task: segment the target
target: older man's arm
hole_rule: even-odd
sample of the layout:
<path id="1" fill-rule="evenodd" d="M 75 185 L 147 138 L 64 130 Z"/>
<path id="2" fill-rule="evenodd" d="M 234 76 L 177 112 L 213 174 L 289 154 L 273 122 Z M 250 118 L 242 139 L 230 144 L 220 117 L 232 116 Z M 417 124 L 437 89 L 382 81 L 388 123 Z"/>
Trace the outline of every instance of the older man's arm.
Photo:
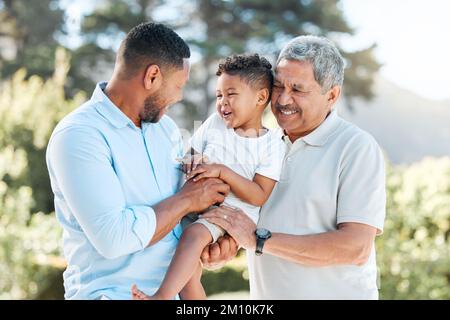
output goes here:
<path id="1" fill-rule="evenodd" d="M 266 241 L 263 250 L 265 254 L 270 254 L 293 262 L 311 266 L 353 265 L 361 265 L 366 263 L 368 259 L 377 233 L 377 229 L 368 225 L 357 223 L 343 223 L 338 226 L 338 230 L 319 234 L 307 235 L 292 235 L 280 233 L 274 233 L 270 239 Z"/>
<path id="2" fill-rule="evenodd" d="M 337 230 L 318 234 L 306 235 L 293 235 L 281 233 L 273 233 L 271 238 L 266 241 L 263 250 L 264 254 L 269 254 L 297 263 L 312 266 L 355 265 L 360 265 L 366 262 L 370 254 L 377 231 L 377 228 L 365 224 L 349 222 L 339 224 Z M 202 215 L 205 219 L 222 227 L 234 238 L 239 245 L 249 250 L 255 250 L 256 246 L 256 238 L 254 232 L 257 229 L 255 223 L 246 215 L 242 211 L 229 208 L 225 206 L 221 206 Z"/>

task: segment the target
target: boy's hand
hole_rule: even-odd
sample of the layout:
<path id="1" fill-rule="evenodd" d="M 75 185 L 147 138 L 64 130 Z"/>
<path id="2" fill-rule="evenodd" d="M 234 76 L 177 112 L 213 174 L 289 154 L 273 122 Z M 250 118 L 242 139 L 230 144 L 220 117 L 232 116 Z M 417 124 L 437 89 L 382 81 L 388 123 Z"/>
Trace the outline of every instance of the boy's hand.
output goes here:
<path id="1" fill-rule="evenodd" d="M 178 158 L 177 160 L 182 163 L 183 172 L 188 175 L 191 171 L 196 169 L 199 165 L 209 163 L 209 160 L 207 156 L 200 154 L 196 154 L 190 155 L 192 154 L 186 154 L 182 159 Z"/>
<path id="2" fill-rule="evenodd" d="M 195 182 L 202 179 L 207 178 L 221 178 L 221 176 L 226 169 L 227 168 L 223 165 L 219 164 L 202 164 L 195 169 L 190 172 L 186 177 L 187 180 L 191 179 Z"/>

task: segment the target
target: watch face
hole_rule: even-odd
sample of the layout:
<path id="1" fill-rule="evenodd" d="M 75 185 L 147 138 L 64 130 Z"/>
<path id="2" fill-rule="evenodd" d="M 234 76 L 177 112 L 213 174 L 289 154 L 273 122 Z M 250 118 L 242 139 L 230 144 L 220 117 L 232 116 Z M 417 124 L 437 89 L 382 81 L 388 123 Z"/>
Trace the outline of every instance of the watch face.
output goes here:
<path id="1" fill-rule="evenodd" d="M 256 228 L 256 235 L 261 238 L 266 238 L 270 236 L 270 231 L 266 229 L 262 228 L 258 228 L 257 230 Z"/>

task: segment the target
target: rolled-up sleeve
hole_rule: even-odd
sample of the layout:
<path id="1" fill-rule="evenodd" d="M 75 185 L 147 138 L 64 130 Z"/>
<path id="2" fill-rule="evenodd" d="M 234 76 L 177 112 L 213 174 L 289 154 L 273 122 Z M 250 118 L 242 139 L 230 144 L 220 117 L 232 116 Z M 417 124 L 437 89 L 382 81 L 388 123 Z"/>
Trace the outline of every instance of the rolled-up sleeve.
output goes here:
<path id="1" fill-rule="evenodd" d="M 142 250 L 147 246 L 153 236 L 156 226 L 156 219 L 154 210 L 149 206 L 143 205 L 127 206 L 120 182 L 114 170 L 113 163 L 108 145 L 101 133 L 97 129 L 87 126 L 77 126 L 63 129 L 55 134 L 51 139 L 48 150 L 48 161 L 49 169 L 58 185 L 58 192 L 57 197 L 62 197 L 89 240 L 98 253 L 106 258 L 111 259 Z"/>

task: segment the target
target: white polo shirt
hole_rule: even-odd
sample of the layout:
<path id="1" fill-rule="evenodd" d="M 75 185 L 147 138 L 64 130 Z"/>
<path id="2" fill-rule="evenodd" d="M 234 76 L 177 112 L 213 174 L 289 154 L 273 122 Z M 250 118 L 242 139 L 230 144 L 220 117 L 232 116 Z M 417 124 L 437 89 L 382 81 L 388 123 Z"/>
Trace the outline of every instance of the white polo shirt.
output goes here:
<path id="1" fill-rule="evenodd" d="M 258 227 L 268 228 L 272 233 L 303 235 L 317 234 L 337 230 L 337 225 L 344 222 L 353 222 L 366 224 L 377 228 L 382 232 L 384 221 L 386 204 L 384 158 L 378 145 L 372 136 L 338 116 L 334 109 L 320 126 L 308 135 L 298 139 L 292 144 L 287 136 L 283 137 L 288 147 L 281 176 L 266 204 L 261 209 Z M 267 254 L 255 256 L 253 252 L 248 251 L 251 299 L 378 299 L 377 272 L 374 246 L 367 263 L 361 266 L 347 265 L 324 267 L 312 267 L 292 262 Z"/>

